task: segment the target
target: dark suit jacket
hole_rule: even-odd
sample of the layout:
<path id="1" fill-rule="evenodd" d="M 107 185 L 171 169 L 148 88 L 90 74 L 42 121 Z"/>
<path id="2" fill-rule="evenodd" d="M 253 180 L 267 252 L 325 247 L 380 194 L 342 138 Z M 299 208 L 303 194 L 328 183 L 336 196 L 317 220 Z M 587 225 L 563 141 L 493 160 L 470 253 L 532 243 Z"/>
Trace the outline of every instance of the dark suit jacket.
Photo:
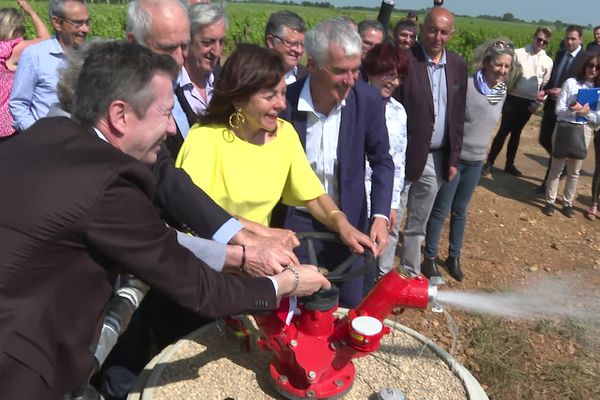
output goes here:
<path id="1" fill-rule="evenodd" d="M 563 84 L 567 79 L 575 76 L 577 71 L 581 67 L 581 63 L 585 57 L 586 53 L 582 47 L 571 63 L 567 71 L 557 80 L 558 68 L 563 58 L 568 52 L 564 49 L 557 52 L 554 62 L 553 67 L 550 78 L 548 82 L 543 89 L 546 90 L 554 88 L 561 88 Z"/>
<path id="2" fill-rule="evenodd" d="M 562 60 L 568 52 L 565 49 L 559 50 L 555 58 L 550 78 L 548 82 L 543 89 L 548 90 L 554 88 L 561 88 L 563 84 L 567 79 L 575 76 L 577 71 L 581 66 L 581 64 L 585 58 L 586 53 L 582 48 L 575 57 L 567 71 L 563 73 L 561 77 L 557 81 L 558 68 Z M 544 103 L 544 114 L 540 130 L 540 142 L 549 152 L 552 145 L 551 137 L 556 123 L 556 114 L 555 110 L 556 106 L 556 100 L 548 96 Z"/>
<path id="3" fill-rule="evenodd" d="M 276 298 L 271 282 L 265 278 L 243 278 L 214 272 L 177 243 L 174 231 L 166 227 L 151 202 L 155 182 L 146 166 L 63 117 L 41 119 L 28 130 L 0 146 L 0 253 L 0 364 L 8 360 L 26 366 L 38 376 L 27 387 L 13 388 L 13 370 L 9 365 L 0 376 L 0 393 L 20 392 L 19 399 L 32 398 L 31 393 L 38 393 L 38 398 L 55 399 L 87 381 L 106 307 L 118 272 L 129 272 L 194 311 L 212 317 L 276 308 Z"/>
<path id="4" fill-rule="evenodd" d="M 212 200 L 204 191 L 194 184 L 188 174 L 183 170 L 175 167 L 174 162 L 165 144 L 163 143 L 156 162 L 152 168 L 156 184 L 155 200 L 161 209 L 163 217 L 171 226 L 181 231 L 190 233 L 203 238 L 210 239 L 232 216 Z"/>
<path id="5" fill-rule="evenodd" d="M 366 209 L 365 180 L 365 157 L 367 157 L 373 170 L 371 198 L 371 214 L 389 215 L 393 184 L 394 164 L 389 152 L 389 142 L 384 113 L 384 104 L 378 90 L 359 80 L 346 98 L 346 106 L 342 109 L 337 154 L 338 169 L 337 173 L 339 193 L 339 206 L 346 214 L 350 223 L 359 229 L 366 230 L 370 224 Z M 299 96 L 306 79 L 302 79 L 288 86 L 286 96 L 288 101 L 287 108 L 281 113 L 281 117 L 291 122 L 298 133 L 304 148 L 306 143 L 307 113 L 297 110 Z"/>
<path id="6" fill-rule="evenodd" d="M 434 108 L 427 68 L 427 60 L 421 44 L 412 47 L 408 75 L 404 78 L 399 99 L 405 108 L 408 116 L 407 125 L 407 133 L 408 139 L 406 157 L 406 180 L 415 181 L 420 178 L 426 163 L 432 137 L 434 120 Z M 445 156 L 445 173 L 447 174 L 450 166 L 457 166 L 462 145 L 463 131 L 465 116 L 467 81 L 467 65 L 463 58 L 446 49 L 446 70 L 447 92 L 448 96 L 447 103 L 446 144 L 444 148 Z M 449 179 L 446 174 L 445 179 Z"/>
<path id="7" fill-rule="evenodd" d="M 185 97 L 182 89 L 178 84 L 174 91 L 178 101 L 184 111 L 190 127 L 194 125 L 198 120 L 199 116 L 195 113 Z M 173 159 L 177 159 L 176 158 L 183 143 L 184 138 L 178 125 L 176 135 L 172 136 L 168 136 L 165 142 L 168 149 Z M 220 61 L 215 67 L 213 71 L 215 82 L 218 78 L 222 67 L 221 68 Z"/>
<path id="8" fill-rule="evenodd" d="M 296 79 L 299 80 L 303 79 L 308 76 L 309 72 L 308 73 L 308 68 L 301 64 L 298 64 L 297 66 L 298 68 L 296 76 Z"/>

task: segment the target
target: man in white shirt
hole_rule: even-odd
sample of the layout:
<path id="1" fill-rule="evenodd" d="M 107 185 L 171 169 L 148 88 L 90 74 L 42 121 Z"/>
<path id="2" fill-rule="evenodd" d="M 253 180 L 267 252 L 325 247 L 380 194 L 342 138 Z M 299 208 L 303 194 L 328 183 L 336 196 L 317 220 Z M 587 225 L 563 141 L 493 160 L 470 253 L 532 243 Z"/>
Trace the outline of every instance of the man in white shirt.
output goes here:
<path id="1" fill-rule="evenodd" d="M 387 227 L 392 193 L 394 165 L 389 152 L 389 143 L 384 114 L 384 105 L 379 91 L 359 79 L 359 70 L 361 62 L 361 39 L 357 32 L 344 20 L 336 19 L 323 22 L 306 34 L 309 76 L 287 87 L 288 106 L 280 116 L 292 123 L 305 147 L 308 160 L 323 184 L 327 193 L 347 216 L 350 223 L 358 229 L 368 233 L 377 246 L 376 256 L 386 248 L 388 239 Z M 315 220 L 303 209 L 288 210 L 285 226 L 299 232 L 327 230 Z M 363 277 L 358 277 L 340 286 L 340 303 L 354 308 L 363 296 Z M 323 266 L 331 268 L 349 255 L 346 247 L 330 243 L 322 244 L 316 249 L 320 259 L 331 261 Z M 372 167 L 371 215 L 367 214 L 365 191 L 365 156 Z M 301 246 L 299 256 L 301 260 L 305 249 Z"/>
<path id="2" fill-rule="evenodd" d="M 188 14 L 190 21 L 191 40 L 188 53 L 178 79 L 178 85 L 181 89 L 177 88 L 176 92 L 191 125 L 195 122 L 198 116 L 203 115 L 212 97 L 216 75 L 218 71 L 228 24 L 224 3 L 198 3 L 189 7 Z"/>
<path id="3" fill-rule="evenodd" d="M 291 11 L 283 10 L 271 14 L 267 22 L 265 30 L 265 42 L 266 46 L 275 50 L 281 54 L 286 72 L 285 77 L 285 81 L 288 85 L 306 76 L 307 72 L 306 68 L 300 64 L 300 60 L 304 52 L 304 40 L 306 29 L 306 25 L 303 19 L 297 14 Z"/>

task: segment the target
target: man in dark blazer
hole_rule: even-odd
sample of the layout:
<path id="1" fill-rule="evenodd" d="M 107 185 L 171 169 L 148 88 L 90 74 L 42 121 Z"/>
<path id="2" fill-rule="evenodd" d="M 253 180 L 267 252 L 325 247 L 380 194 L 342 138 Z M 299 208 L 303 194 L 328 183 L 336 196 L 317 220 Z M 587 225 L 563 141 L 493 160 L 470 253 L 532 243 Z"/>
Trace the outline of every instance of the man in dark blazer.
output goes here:
<path id="1" fill-rule="evenodd" d="M 214 272 L 177 243 L 174 231 L 168 228 L 160 218 L 151 201 L 154 183 L 146 164 L 154 162 L 159 145 L 166 135 L 174 133 L 174 124 L 168 113 L 173 104 L 171 79 L 176 75 L 176 67 L 171 58 L 157 55 L 137 45 L 109 42 L 100 44 L 86 57 L 75 92 L 72 120 L 64 117 L 42 119 L 30 129 L 0 147 L 0 183 L 4 189 L 0 201 L 0 386 L 3 399 L 59 399 L 87 380 L 93 364 L 93 356 L 104 314 L 117 274 L 122 271 L 132 273 L 196 312 L 214 317 L 243 312 L 271 310 L 277 307 L 277 296 L 286 293 L 303 295 L 330 285 L 312 267 L 296 266 L 299 276 L 287 271 L 270 278 L 241 277 Z"/>
<path id="2" fill-rule="evenodd" d="M 334 200 L 353 226 L 368 233 L 377 246 L 376 253 L 381 252 L 387 244 L 387 228 L 392 193 L 394 164 L 389 153 L 389 143 L 384 114 L 384 103 L 378 90 L 357 79 L 361 60 L 361 40 L 357 32 L 341 20 L 330 20 L 321 23 L 306 35 L 309 73 L 308 77 L 288 86 L 287 95 L 288 104 L 281 117 L 291 122 L 299 135 L 311 165 L 323 183 L 326 191 Z M 288 211 L 285 226 L 296 231 L 327 231 L 302 208 L 296 208 Z M 354 307 L 363 296 L 363 276 L 340 285 L 340 304 Z M 338 261 L 349 255 L 347 247 L 321 243 L 321 253 L 326 266 L 330 268 Z M 373 169 L 370 213 L 368 213 L 365 191 L 365 158 Z"/>
<path id="3" fill-rule="evenodd" d="M 298 14 L 288 10 L 282 10 L 273 13 L 270 15 L 266 25 L 264 38 L 266 46 L 275 50 L 281 54 L 285 69 L 285 80 L 288 85 L 307 76 L 308 72 L 307 68 L 299 63 L 301 58 L 304 53 L 304 43 L 305 33 L 307 29 L 305 22 Z"/>
<path id="4" fill-rule="evenodd" d="M 457 167 L 462 141 L 466 102 L 467 74 L 466 62 L 458 55 L 444 48 L 454 33 L 454 17 L 451 12 L 442 7 L 435 7 L 429 11 L 425 17 L 421 42 L 411 48 L 409 72 L 401 88 L 401 101 L 405 108 L 408 116 L 407 125 L 408 143 L 406 155 L 406 183 L 403 191 L 401 210 L 406 204 L 407 220 L 404 235 L 404 249 L 402 257 L 402 264 L 410 273 L 417 274 L 421 272 L 435 283 L 443 282 L 434 260 L 425 258 L 421 269 L 421 244 L 425 237 L 428 219 L 439 188 L 443 182 L 453 179 L 457 172 Z"/>
<path id="5" fill-rule="evenodd" d="M 557 98 L 560 94 L 561 88 L 565 80 L 574 76 L 578 68 L 579 64 L 583 60 L 585 52 L 582 45 L 583 32 L 581 26 L 577 25 L 569 25 L 565 31 L 565 37 L 563 41 L 565 47 L 557 52 L 554 62 L 550 79 L 543 89 L 547 96 L 543 109 L 544 113 L 540 128 L 539 138 L 539 142 L 551 158 L 552 152 L 552 136 L 556 123 L 556 115 L 555 111 Z M 540 193 L 545 193 L 546 189 L 545 181 L 547 177 L 550 166 L 549 161 L 543 183 L 536 189 Z"/>

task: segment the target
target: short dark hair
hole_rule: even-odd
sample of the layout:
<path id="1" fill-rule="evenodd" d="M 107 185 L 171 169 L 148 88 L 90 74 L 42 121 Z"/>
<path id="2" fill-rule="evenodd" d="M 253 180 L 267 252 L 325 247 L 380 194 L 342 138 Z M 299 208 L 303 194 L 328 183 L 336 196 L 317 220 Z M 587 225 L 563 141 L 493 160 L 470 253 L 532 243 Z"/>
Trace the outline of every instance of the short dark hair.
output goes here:
<path id="1" fill-rule="evenodd" d="M 583 28 L 579 25 L 569 25 L 565 30 L 565 34 L 567 34 L 571 32 L 577 32 L 580 38 L 581 37 L 583 36 Z"/>
<path id="2" fill-rule="evenodd" d="M 371 29 L 382 32 L 385 36 L 385 31 L 383 26 L 379 21 L 373 20 L 364 20 L 359 23 L 358 24 L 358 32 L 362 39 L 362 35 L 366 30 Z"/>
<path id="3" fill-rule="evenodd" d="M 593 32 L 598 31 L 596 30 L 600 30 L 600 24 L 599 26 L 595 26 L 593 29 Z"/>
<path id="4" fill-rule="evenodd" d="M 265 42 L 268 35 L 277 36 L 283 36 L 283 28 L 287 27 L 288 29 L 302 33 L 306 32 L 307 28 L 304 20 L 297 14 L 291 11 L 283 10 L 271 14 L 268 19 L 265 30 Z"/>
<path id="5" fill-rule="evenodd" d="M 404 29 L 409 30 L 415 33 L 416 36 L 419 33 L 418 24 L 411 20 L 407 19 L 400 19 L 396 24 L 394 28 L 393 34 L 394 40 L 398 35 L 399 31 Z"/>
<path id="6" fill-rule="evenodd" d="M 409 65 L 409 55 L 408 50 L 403 50 L 388 42 L 383 42 L 376 45 L 368 51 L 362 63 L 363 69 L 367 76 L 374 76 L 383 74 L 392 71 L 402 77 L 407 76 Z"/>
<path id="7" fill-rule="evenodd" d="M 88 51 L 81 68 L 75 89 L 72 107 L 72 119 L 81 125 L 87 127 L 93 127 L 102 116 L 106 115 L 110 103 L 120 99 L 130 104 L 137 116 L 141 118 L 155 99 L 151 89 L 151 81 L 156 74 L 163 73 L 175 80 L 178 70 L 176 63 L 170 56 L 156 54 L 138 44 L 121 41 L 102 42 L 94 46 L 93 51 Z"/>
<path id="8" fill-rule="evenodd" d="M 586 54 L 583 58 L 581 62 L 577 64 L 577 69 L 575 75 L 575 79 L 580 82 L 582 82 L 585 80 L 585 76 L 587 64 L 594 60 L 595 60 L 596 64 L 600 65 L 600 53 L 591 52 Z M 600 74 L 594 79 L 593 86 L 596 87 L 600 87 Z"/>
<path id="9" fill-rule="evenodd" d="M 275 87 L 283 78 L 285 71 L 280 54 L 275 50 L 258 46 L 253 44 L 240 43 L 227 59 L 215 83 L 212 99 L 208 106 L 206 115 L 200 117 L 200 123 L 204 125 L 213 124 L 226 124 L 230 115 L 236 111 L 234 102 L 244 102 L 262 89 Z"/>
<path id="10" fill-rule="evenodd" d="M 66 2 L 73 1 L 81 3 L 87 8 L 87 4 L 86 0 L 50 0 L 49 5 L 49 18 L 51 21 L 52 17 L 64 17 L 66 12 L 65 7 Z"/>

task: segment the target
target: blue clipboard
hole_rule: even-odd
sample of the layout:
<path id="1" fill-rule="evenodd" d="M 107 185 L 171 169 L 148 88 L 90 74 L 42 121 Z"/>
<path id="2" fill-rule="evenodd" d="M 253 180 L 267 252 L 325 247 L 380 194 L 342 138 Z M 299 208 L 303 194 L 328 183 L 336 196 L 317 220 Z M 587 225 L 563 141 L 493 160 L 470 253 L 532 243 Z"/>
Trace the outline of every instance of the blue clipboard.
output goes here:
<path id="1" fill-rule="evenodd" d="M 598 104 L 600 97 L 600 88 L 587 88 L 585 89 L 580 89 L 577 96 L 577 102 L 582 105 L 588 103 L 591 110 L 597 110 Z M 581 122 L 585 122 L 588 120 L 582 116 L 577 116 L 576 121 Z"/>

